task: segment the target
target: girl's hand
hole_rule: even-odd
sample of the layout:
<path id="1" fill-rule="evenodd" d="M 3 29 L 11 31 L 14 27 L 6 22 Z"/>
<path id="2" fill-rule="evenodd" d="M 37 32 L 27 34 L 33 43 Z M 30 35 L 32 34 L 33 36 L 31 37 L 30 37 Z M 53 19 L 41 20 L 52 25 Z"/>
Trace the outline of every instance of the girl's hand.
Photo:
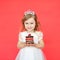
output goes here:
<path id="1" fill-rule="evenodd" d="M 26 43 L 24 42 L 22 42 L 18 41 L 17 46 L 18 48 L 22 48 L 26 47 Z"/>
<path id="2" fill-rule="evenodd" d="M 35 44 L 30 44 L 30 46 L 35 46 Z"/>
<path id="3" fill-rule="evenodd" d="M 36 44 L 26 44 L 26 46 L 34 46 Z"/>
<path id="4" fill-rule="evenodd" d="M 30 46 L 31 45 L 27 43 L 26 46 Z"/>

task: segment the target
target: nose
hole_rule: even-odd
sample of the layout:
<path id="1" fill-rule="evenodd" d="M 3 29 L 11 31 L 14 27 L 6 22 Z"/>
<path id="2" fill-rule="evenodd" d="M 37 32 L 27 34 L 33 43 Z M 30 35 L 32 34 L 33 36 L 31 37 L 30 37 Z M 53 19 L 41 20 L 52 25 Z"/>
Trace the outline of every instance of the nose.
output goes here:
<path id="1" fill-rule="evenodd" d="M 28 23 L 28 27 L 31 27 L 30 23 L 29 25 Z"/>
<path id="2" fill-rule="evenodd" d="M 28 25 L 29 30 L 31 27 L 31 25 Z"/>

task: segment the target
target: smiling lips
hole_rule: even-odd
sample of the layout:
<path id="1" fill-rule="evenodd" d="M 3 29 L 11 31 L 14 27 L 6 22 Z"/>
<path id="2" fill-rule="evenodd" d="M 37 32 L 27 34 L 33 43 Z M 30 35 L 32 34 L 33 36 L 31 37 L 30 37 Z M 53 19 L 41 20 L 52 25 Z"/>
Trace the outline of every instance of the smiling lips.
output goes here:
<path id="1" fill-rule="evenodd" d="M 32 29 L 32 27 L 28 27 L 28 29 Z"/>

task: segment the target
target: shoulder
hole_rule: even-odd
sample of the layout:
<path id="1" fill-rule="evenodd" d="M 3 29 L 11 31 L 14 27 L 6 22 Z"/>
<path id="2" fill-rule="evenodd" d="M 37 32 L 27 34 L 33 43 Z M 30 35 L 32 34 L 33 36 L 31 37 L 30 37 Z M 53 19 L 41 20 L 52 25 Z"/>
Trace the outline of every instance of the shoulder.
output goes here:
<path id="1" fill-rule="evenodd" d="M 39 35 L 43 35 L 43 32 L 41 31 L 37 31 L 35 32 Z"/>
<path id="2" fill-rule="evenodd" d="M 23 32 L 19 32 L 19 34 L 22 34 L 27 32 L 25 31 L 21 31 Z"/>
<path id="3" fill-rule="evenodd" d="M 25 35 L 26 33 L 26 31 L 21 31 L 23 32 L 19 32 L 19 35 Z"/>
<path id="4" fill-rule="evenodd" d="M 43 39 L 43 32 L 41 31 L 36 31 L 36 32 L 40 41 L 41 40 Z"/>
<path id="5" fill-rule="evenodd" d="M 36 31 L 36 33 L 39 38 L 43 38 L 43 32 L 41 31 Z"/>

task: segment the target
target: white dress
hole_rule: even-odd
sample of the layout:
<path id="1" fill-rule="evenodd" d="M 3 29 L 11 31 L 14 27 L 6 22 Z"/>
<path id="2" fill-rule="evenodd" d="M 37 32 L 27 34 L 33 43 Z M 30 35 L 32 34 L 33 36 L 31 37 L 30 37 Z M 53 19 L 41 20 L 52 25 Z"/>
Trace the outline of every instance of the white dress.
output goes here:
<path id="1" fill-rule="evenodd" d="M 29 47 L 27 46 L 23 48 L 19 50 L 19 51 L 17 55 L 15 60 L 46 60 L 46 59 L 41 49 L 31 46 Z M 43 33 L 39 31 L 37 31 L 35 32 L 30 34 L 35 37 L 32 39 L 34 39 L 34 43 L 38 44 L 38 41 L 42 39 L 43 39 Z M 29 33 L 26 31 L 22 32 L 20 32 L 19 35 L 20 37 L 21 35 L 21 38 L 19 37 L 19 40 L 23 42 L 26 42 L 25 37 L 28 36 Z"/>

